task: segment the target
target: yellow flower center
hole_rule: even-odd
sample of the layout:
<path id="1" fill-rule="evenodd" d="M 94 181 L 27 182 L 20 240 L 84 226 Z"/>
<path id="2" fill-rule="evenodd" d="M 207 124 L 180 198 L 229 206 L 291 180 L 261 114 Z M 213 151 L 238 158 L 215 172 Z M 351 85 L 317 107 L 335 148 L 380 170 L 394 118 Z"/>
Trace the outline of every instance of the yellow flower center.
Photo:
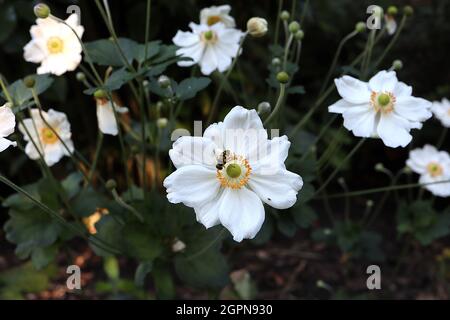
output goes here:
<path id="1" fill-rule="evenodd" d="M 63 52 L 64 48 L 64 43 L 62 39 L 58 37 L 54 36 L 55 37 L 50 37 L 47 42 L 47 47 L 50 53 L 53 54 L 57 54 Z"/>
<path id="2" fill-rule="evenodd" d="M 207 22 L 208 26 L 214 25 L 215 24 L 221 21 L 222 20 L 220 16 L 214 15 L 216 16 L 210 16 L 208 17 Z"/>
<path id="3" fill-rule="evenodd" d="M 201 36 L 202 41 L 206 43 L 215 43 L 217 40 L 217 36 L 215 32 L 211 30 L 210 30 L 203 32 Z"/>
<path id="4" fill-rule="evenodd" d="M 443 168 L 440 164 L 433 162 L 432 162 L 427 165 L 427 170 L 430 175 L 435 178 L 441 176 L 443 173 Z"/>
<path id="5" fill-rule="evenodd" d="M 44 144 L 53 144 L 57 142 L 58 141 L 58 137 L 57 136 L 50 128 L 46 127 L 41 130 L 41 138 Z"/>
<path id="6" fill-rule="evenodd" d="M 376 112 L 380 112 L 385 114 L 389 113 L 393 111 L 396 100 L 395 96 L 392 93 L 388 92 L 372 92 L 371 95 L 371 104 L 374 108 Z"/>
<path id="7" fill-rule="evenodd" d="M 226 187 L 234 189 L 239 189 L 246 185 L 249 179 L 250 174 L 252 170 L 248 162 L 244 157 L 232 154 L 227 157 L 225 162 L 217 168 L 217 177 L 222 187 Z"/>

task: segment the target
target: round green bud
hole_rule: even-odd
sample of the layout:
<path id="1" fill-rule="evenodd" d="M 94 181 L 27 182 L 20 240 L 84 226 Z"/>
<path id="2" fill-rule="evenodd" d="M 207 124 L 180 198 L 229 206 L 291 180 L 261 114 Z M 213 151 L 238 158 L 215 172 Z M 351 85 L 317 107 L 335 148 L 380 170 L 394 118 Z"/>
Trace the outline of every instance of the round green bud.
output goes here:
<path id="1" fill-rule="evenodd" d="M 407 5 L 407 7 L 406 5 L 403 9 L 404 14 L 407 16 L 412 16 L 414 12 L 414 10 L 412 6 Z"/>
<path id="2" fill-rule="evenodd" d="M 157 120 L 156 124 L 158 128 L 162 129 L 166 127 L 167 127 L 168 123 L 168 119 L 166 118 L 161 118 L 157 119 Z"/>
<path id="3" fill-rule="evenodd" d="M 403 68 L 403 64 L 402 61 L 397 59 L 398 60 L 394 60 L 392 66 L 394 70 L 399 70 Z"/>
<path id="4" fill-rule="evenodd" d="M 280 19 L 284 21 L 285 21 L 289 20 L 290 16 L 290 13 L 287 11 L 285 10 L 281 12 L 280 15 Z"/>
<path id="5" fill-rule="evenodd" d="M 291 33 L 294 34 L 300 30 L 300 25 L 297 21 L 293 21 L 289 24 L 288 28 Z"/>
<path id="6" fill-rule="evenodd" d="M 383 93 L 378 96 L 378 103 L 382 106 L 387 106 L 390 102 L 390 96 L 387 94 Z"/>
<path id="7" fill-rule="evenodd" d="M 288 73 L 287 73 L 283 71 L 282 71 L 278 73 L 276 77 L 279 82 L 283 84 L 285 84 L 289 81 L 289 77 Z"/>
<path id="8" fill-rule="evenodd" d="M 158 84 L 161 88 L 165 89 L 169 87 L 171 85 L 171 81 L 170 80 L 167 76 L 163 75 L 161 75 L 158 79 Z"/>
<path id="9" fill-rule="evenodd" d="M 303 30 L 298 30 L 294 35 L 294 37 L 295 39 L 300 41 L 304 38 L 304 34 Z"/>
<path id="10" fill-rule="evenodd" d="M 371 201 L 370 199 L 366 201 L 366 206 L 370 208 L 373 207 L 374 203 L 372 199 Z"/>
<path id="11" fill-rule="evenodd" d="M 384 165 L 381 163 L 377 163 L 374 168 L 375 168 L 376 171 L 383 171 L 384 169 Z"/>
<path id="12" fill-rule="evenodd" d="M 51 12 L 49 6 L 43 3 L 38 3 L 40 4 L 35 5 L 33 11 L 34 9 L 34 14 L 35 14 L 37 18 L 40 18 L 44 19 L 50 16 Z"/>
<path id="13" fill-rule="evenodd" d="M 94 92 L 94 97 L 97 99 L 105 99 L 107 98 L 107 94 L 104 90 L 100 89 L 99 89 Z"/>
<path id="14" fill-rule="evenodd" d="M 366 23 L 362 22 L 358 22 L 355 26 L 355 30 L 360 33 L 364 32 L 366 29 Z"/>
<path id="15" fill-rule="evenodd" d="M 269 102 L 263 101 L 265 102 L 262 102 L 258 105 L 257 110 L 259 115 L 265 114 L 270 112 L 271 110 L 271 106 Z"/>
<path id="16" fill-rule="evenodd" d="M 76 79 L 81 82 L 82 82 L 86 80 L 86 77 L 84 73 L 82 72 L 78 72 L 76 75 Z"/>
<path id="17" fill-rule="evenodd" d="M 398 11 L 397 7 L 395 6 L 389 6 L 387 10 L 387 12 L 388 14 L 393 16 L 396 15 L 397 15 Z"/>
<path id="18" fill-rule="evenodd" d="M 281 60 L 278 58 L 276 57 L 272 59 L 272 65 L 276 66 L 280 66 L 281 64 Z"/>
<path id="19" fill-rule="evenodd" d="M 31 76 L 26 76 L 28 77 L 25 77 L 23 81 L 24 81 L 24 83 L 27 88 L 32 88 L 34 87 L 36 83 L 35 78 Z"/>
<path id="20" fill-rule="evenodd" d="M 237 178 L 241 175 L 242 171 L 241 167 L 239 165 L 235 163 L 232 163 L 227 166 L 226 171 L 227 175 L 232 178 Z"/>
<path id="21" fill-rule="evenodd" d="M 116 181 L 112 179 L 110 179 L 106 182 L 105 186 L 108 190 L 112 191 L 112 190 L 116 189 L 117 185 Z"/>
<path id="22" fill-rule="evenodd" d="M 144 87 L 148 87 L 149 85 L 149 81 L 148 80 L 144 80 L 142 83 L 142 84 Z"/>

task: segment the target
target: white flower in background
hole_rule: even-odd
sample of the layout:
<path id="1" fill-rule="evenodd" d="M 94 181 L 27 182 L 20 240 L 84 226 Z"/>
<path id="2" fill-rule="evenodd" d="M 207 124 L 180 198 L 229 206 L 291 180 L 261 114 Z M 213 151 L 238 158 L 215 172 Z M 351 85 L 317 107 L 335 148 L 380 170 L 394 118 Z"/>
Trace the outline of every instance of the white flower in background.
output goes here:
<path id="1" fill-rule="evenodd" d="M 183 203 L 187 206 L 194 208 L 197 220 L 207 228 L 221 224 L 231 232 L 235 241 L 241 241 L 247 238 L 251 239 L 258 233 L 265 219 L 264 203 L 278 209 L 285 209 L 294 205 L 297 199 L 297 194 L 303 185 L 302 177 L 287 170 L 284 164 L 287 157 L 290 144 L 286 136 L 269 139 L 261 121 L 255 110 L 249 110 L 237 105 L 228 113 L 223 122 L 213 124 L 205 130 L 203 137 L 181 137 L 174 143 L 169 155 L 177 170 L 164 180 L 170 203 Z"/>
<path id="2" fill-rule="evenodd" d="M 224 24 L 220 22 L 210 26 L 204 24 L 200 25 L 191 22 L 189 25 L 193 32 L 188 32 L 178 31 L 173 40 L 174 44 L 180 47 L 177 51 L 177 55 L 189 58 L 193 60 L 185 61 L 179 61 L 177 65 L 185 67 L 191 66 L 195 64 L 199 64 L 201 68 L 201 72 L 205 75 L 209 75 L 216 69 L 223 72 L 229 68 L 233 59 L 238 55 L 239 45 L 241 39 L 244 33 L 239 30 L 232 28 L 226 28 Z"/>
<path id="3" fill-rule="evenodd" d="M 385 19 L 385 23 L 386 29 L 389 35 L 393 35 L 396 32 L 397 28 L 397 23 L 394 16 L 386 14 L 384 17 Z"/>
<path id="4" fill-rule="evenodd" d="M 23 122 L 24 126 L 19 125 L 19 129 L 22 133 L 27 144 L 25 148 L 26 153 L 30 159 L 35 160 L 40 159 L 40 153 L 43 155 L 44 159 L 48 166 L 51 166 L 55 164 L 64 156 L 70 156 L 64 145 L 59 139 L 58 136 L 62 139 L 72 154 L 74 147 L 71 138 L 71 132 L 70 125 L 65 114 L 51 109 L 47 112 L 43 111 L 42 113 L 44 118 L 49 125 L 48 127 L 41 117 L 38 109 L 33 109 L 31 112 L 31 118 L 24 119 Z M 28 137 L 27 130 L 30 135 Z"/>
<path id="5" fill-rule="evenodd" d="M 18 143 L 11 141 L 5 138 L 14 133 L 15 125 L 16 125 L 15 118 L 14 114 L 9 106 L 5 104 L 0 109 L 0 152 L 4 151 L 10 146 L 16 146 Z"/>
<path id="6" fill-rule="evenodd" d="M 97 109 L 96 109 L 98 124 L 100 131 L 105 134 L 116 136 L 118 133 L 118 129 L 113 107 L 113 105 L 117 113 L 127 113 L 129 108 L 124 107 L 120 107 L 115 104 L 107 99 L 96 99 Z"/>
<path id="7" fill-rule="evenodd" d="M 424 147 L 412 150 L 409 155 L 409 158 L 406 163 L 412 170 L 420 175 L 419 182 L 422 184 L 427 184 L 424 187 L 436 196 L 445 197 L 450 196 L 450 183 L 444 183 L 429 184 L 428 183 L 450 180 L 450 155 L 444 151 L 439 151 L 434 147 L 430 145 L 425 145 Z"/>
<path id="8" fill-rule="evenodd" d="M 36 24 L 31 27 L 30 32 L 32 39 L 24 48 L 24 57 L 26 61 L 34 63 L 40 63 L 41 65 L 37 70 L 38 74 L 50 73 L 59 76 L 68 71 L 72 71 L 76 69 L 80 63 L 82 58 L 82 48 L 76 36 L 70 28 L 62 23 L 55 20 L 51 17 L 44 19 L 37 18 Z M 84 27 L 78 24 L 78 15 L 72 14 L 66 21 L 77 33 L 80 39 L 84 32 Z"/>
<path id="9" fill-rule="evenodd" d="M 450 103 L 449 99 L 443 98 L 441 102 L 433 102 L 432 107 L 431 109 L 437 119 L 439 119 L 444 127 L 450 127 Z"/>
<path id="10" fill-rule="evenodd" d="M 395 72 L 380 71 L 366 83 L 349 76 L 344 76 L 335 80 L 336 87 L 342 99 L 329 107 L 329 112 L 342 113 L 344 120 L 344 127 L 353 132 L 356 137 L 380 137 L 387 147 L 404 147 L 410 143 L 412 137 L 409 133 L 411 129 L 420 129 L 423 122 L 432 116 L 430 109 L 431 103 L 421 98 L 412 97 L 412 88 L 403 83 L 398 81 Z"/>
<path id="11" fill-rule="evenodd" d="M 211 26 L 219 22 L 223 23 L 227 27 L 231 28 L 235 27 L 235 22 L 234 18 L 229 15 L 231 8 L 229 5 L 223 5 L 219 6 L 210 6 L 212 7 L 202 9 L 200 13 L 200 23 L 206 25 Z"/>

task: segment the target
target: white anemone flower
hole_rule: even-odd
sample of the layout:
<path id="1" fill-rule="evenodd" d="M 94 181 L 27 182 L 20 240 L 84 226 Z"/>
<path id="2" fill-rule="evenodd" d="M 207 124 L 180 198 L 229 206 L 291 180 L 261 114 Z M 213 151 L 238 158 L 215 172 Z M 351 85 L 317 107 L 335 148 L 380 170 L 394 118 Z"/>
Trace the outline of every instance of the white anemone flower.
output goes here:
<path id="1" fill-rule="evenodd" d="M 200 23 L 206 25 L 211 26 L 219 22 L 221 22 L 227 27 L 231 28 L 235 27 L 235 22 L 234 18 L 229 15 L 231 8 L 229 5 L 223 5 L 219 6 L 213 6 L 206 8 L 202 9 L 200 13 Z"/>
<path id="2" fill-rule="evenodd" d="M 15 116 L 10 107 L 5 104 L 0 109 L 0 152 L 5 151 L 8 147 L 17 145 L 18 144 L 5 138 L 14 133 L 16 123 L 15 120 Z"/>
<path id="3" fill-rule="evenodd" d="M 43 156 L 45 161 L 48 166 L 52 166 L 58 162 L 64 156 L 70 156 L 74 149 L 73 143 L 71 139 L 71 129 L 67 117 L 64 113 L 51 109 L 47 112 L 43 111 L 42 114 L 45 121 L 41 118 L 38 109 L 31 109 L 31 118 L 24 119 L 22 124 L 19 125 L 19 129 L 22 133 L 27 144 L 25 148 L 26 153 L 30 159 L 35 160 L 39 159 L 41 154 Z M 70 154 L 61 141 L 62 140 L 70 151 Z M 46 121 L 49 126 L 45 123 Z"/>
<path id="4" fill-rule="evenodd" d="M 220 22 L 210 26 L 205 24 L 199 25 L 190 22 L 189 26 L 193 32 L 184 32 L 179 30 L 173 39 L 174 44 L 180 47 L 176 53 L 181 56 L 192 59 L 187 61 L 179 61 L 178 65 L 184 67 L 191 66 L 195 64 L 199 64 L 201 68 L 201 72 L 205 75 L 209 75 L 216 69 L 220 72 L 226 71 L 230 66 L 232 61 L 238 54 L 240 41 L 244 33 L 242 31 L 232 28 L 226 28 L 224 24 Z"/>
<path id="5" fill-rule="evenodd" d="M 412 96 L 412 87 L 398 81 L 394 71 L 380 71 L 366 83 L 349 76 L 344 76 L 335 80 L 336 87 L 342 99 L 329 107 L 329 112 L 342 114 L 344 119 L 344 127 L 353 132 L 356 137 L 372 137 L 381 138 L 384 144 L 389 147 L 395 148 L 400 146 L 404 147 L 410 143 L 412 137 L 409 133 L 411 129 L 420 129 L 423 122 L 432 116 L 430 109 L 431 103 L 426 100 Z"/>
<path id="6" fill-rule="evenodd" d="M 185 136 L 178 139 L 168 153 L 177 170 L 165 179 L 164 184 L 167 190 L 167 198 L 172 203 L 182 203 L 195 210 L 197 220 L 207 228 L 221 224 L 230 231 L 235 241 L 254 238 L 260 229 L 265 219 L 264 203 L 278 209 L 288 209 L 296 203 L 298 191 L 302 188 L 303 182 L 300 176 L 286 169 L 284 163 L 288 155 L 290 144 L 286 136 L 269 139 L 256 110 L 249 110 L 237 105 L 228 113 L 223 122 L 213 124 L 206 129 L 202 137 Z"/>
<path id="7" fill-rule="evenodd" d="M 450 182 L 446 183 L 446 182 L 431 184 L 427 184 L 441 181 L 446 181 L 450 180 L 450 155 L 444 151 L 438 151 L 434 146 L 428 145 L 423 146 L 425 147 L 412 150 L 409 155 L 409 158 L 406 163 L 412 170 L 420 175 L 419 182 L 422 184 L 426 184 L 424 187 L 436 196 L 445 197 L 450 196 Z"/>
<path id="8" fill-rule="evenodd" d="M 393 35 L 396 32 L 397 28 L 397 23 L 394 16 L 386 14 L 385 17 L 385 23 L 386 29 L 389 35 Z"/>
<path id="9" fill-rule="evenodd" d="M 38 18 L 35 25 L 31 27 L 30 32 L 32 39 L 24 48 L 24 57 L 26 61 L 34 63 L 40 63 L 41 65 L 37 70 L 38 74 L 50 73 L 59 76 L 68 71 L 72 71 L 76 69 L 82 60 L 82 48 L 77 37 L 69 27 L 49 17 L 44 19 Z M 79 37 L 81 38 L 84 32 L 84 28 L 78 22 L 78 16 L 72 13 L 65 22 L 74 29 Z"/>
<path id="10" fill-rule="evenodd" d="M 437 119 L 439 119 L 444 127 L 450 127 L 450 103 L 449 99 L 443 98 L 441 102 L 433 102 L 432 107 L 431 109 Z"/>
<path id="11" fill-rule="evenodd" d="M 129 108 L 124 107 L 120 107 L 115 104 L 107 99 L 96 99 L 96 105 L 97 103 L 96 110 L 99 130 L 104 134 L 111 135 L 115 136 L 118 135 L 118 128 L 113 108 L 114 107 L 117 114 L 122 113 L 127 113 Z"/>

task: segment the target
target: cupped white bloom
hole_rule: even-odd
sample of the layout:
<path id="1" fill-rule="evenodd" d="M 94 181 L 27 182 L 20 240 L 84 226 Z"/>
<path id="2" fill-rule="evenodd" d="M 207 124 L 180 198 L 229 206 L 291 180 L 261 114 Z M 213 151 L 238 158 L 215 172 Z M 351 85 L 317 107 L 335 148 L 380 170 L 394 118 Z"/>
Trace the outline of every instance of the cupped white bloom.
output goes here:
<path id="1" fill-rule="evenodd" d="M 335 80 L 336 87 L 342 99 L 329 107 L 329 112 L 342 114 L 344 119 L 344 126 L 356 136 L 365 137 L 381 138 L 384 144 L 389 147 L 404 147 L 410 143 L 412 137 L 409 133 L 411 129 L 420 129 L 423 122 L 431 117 L 431 103 L 426 100 L 412 96 L 412 88 L 403 83 L 398 81 L 394 71 L 380 71 L 366 83 L 349 76 L 345 76 Z"/>
<path id="2" fill-rule="evenodd" d="M 231 8 L 229 5 L 223 5 L 219 6 L 213 6 L 206 8 L 202 9 L 200 13 L 200 23 L 206 25 L 211 26 L 219 22 L 223 23 L 227 27 L 231 28 L 235 27 L 235 22 L 234 18 L 229 15 Z"/>
<path id="3" fill-rule="evenodd" d="M 386 14 L 384 17 L 385 19 L 385 26 L 387 31 L 389 35 L 393 35 L 396 32 L 397 28 L 397 23 L 394 16 Z"/>
<path id="4" fill-rule="evenodd" d="M 435 101 L 437 102 L 433 102 L 432 107 L 432 112 L 434 113 L 435 117 L 441 121 L 442 125 L 446 127 L 450 127 L 450 102 L 447 98 L 443 98 L 441 102 Z"/>
<path id="5" fill-rule="evenodd" d="M 187 61 L 186 60 L 177 62 L 179 66 L 187 67 L 196 64 L 200 64 L 201 72 L 205 75 L 209 75 L 215 70 L 222 72 L 226 71 L 230 66 L 233 60 L 238 54 L 239 48 L 239 44 L 244 33 L 239 30 L 232 28 L 226 28 L 224 24 L 220 22 L 210 26 L 205 24 L 199 25 L 194 23 L 190 23 L 191 32 L 178 31 L 173 40 L 174 44 L 180 47 L 177 51 L 177 55 L 192 59 Z"/>
<path id="6" fill-rule="evenodd" d="M 426 145 L 422 148 L 414 149 L 409 153 L 409 157 L 406 163 L 412 170 L 420 175 L 419 182 L 422 184 L 427 184 L 424 187 L 436 196 L 445 197 L 450 196 L 450 182 L 435 183 L 442 181 L 450 181 L 450 155 L 444 151 L 438 151 L 434 146 Z"/>
<path id="7" fill-rule="evenodd" d="M 287 170 L 284 164 L 287 157 L 290 144 L 286 136 L 269 139 L 256 110 L 248 110 L 238 105 L 228 113 L 223 122 L 213 124 L 206 129 L 202 137 L 181 137 L 174 143 L 169 155 L 177 170 L 165 179 L 164 184 L 167 190 L 168 200 L 173 203 L 183 203 L 187 206 L 194 208 L 197 220 L 207 228 L 222 224 L 231 232 L 235 241 L 253 238 L 258 233 L 265 219 L 264 203 L 278 209 L 286 209 L 294 205 L 297 200 L 297 194 L 303 185 L 302 177 Z"/>
<path id="8" fill-rule="evenodd" d="M 0 152 L 4 151 L 10 146 L 15 146 L 18 144 L 5 138 L 14 133 L 15 126 L 16 124 L 15 120 L 15 116 L 13 112 L 10 107 L 5 104 L 0 109 Z"/>
<path id="9" fill-rule="evenodd" d="M 115 104 L 107 99 L 96 99 L 96 110 L 99 130 L 104 134 L 111 135 L 115 136 L 118 135 L 118 128 L 113 108 L 114 107 L 117 114 L 124 113 L 128 113 L 128 108 L 124 107 L 120 107 Z"/>
<path id="10" fill-rule="evenodd" d="M 38 109 L 31 109 L 31 118 L 23 119 L 23 125 L 19 123 L 19 129 L 22 133 L 27 144 L 26 143 L 25 151 L 29 158 L 33 160 L 38 160 L 42 154 L 47 165 L 52 166 L 58 162 L 64 156 L 70 156 L 74 149 L 73 143 L 71 139 L 71 129 L 66 114 L 50 109 L 48 112 L 42 111 L 43 120 Z M 64 144 L 66 145 L 70 152 L 65 148 Z"/>
<path id="11" fill-rule="evenodd" d="M 38 74 L 50 73 L 59 76 L 68 71 L 72 71 L 76 69 L 82 60 L 82 48 L 77 37 L 68 26 L 49 17 L 45 19 L 38 18 L 35 25 L 31 27 L 30 32 L 32 39 L 24 48 L 24 57 L 26 61 L 41 64 L 37 71 Z M 84 32 L 84 28 L 78 22 L 78 16 L 72 13 L 65 22 L 74 29 L 79 37 L 81 38 Z"/>

